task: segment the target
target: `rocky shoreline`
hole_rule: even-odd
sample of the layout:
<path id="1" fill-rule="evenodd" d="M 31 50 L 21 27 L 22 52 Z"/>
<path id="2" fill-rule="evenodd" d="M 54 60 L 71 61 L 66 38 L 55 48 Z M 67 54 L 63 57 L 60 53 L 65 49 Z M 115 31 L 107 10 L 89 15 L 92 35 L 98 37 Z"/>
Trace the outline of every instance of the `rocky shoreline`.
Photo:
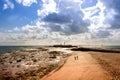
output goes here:
<path id="1" fill-rule="evenodd" d="M 0 80 L 34 80 L 39 79 L 50 72 L 51 71 L 57 67 L 60 62 L 61 61 L 68 56 L 72 54 L 68 53 L 67 52 L 65 48 L 63 51 L 58 49 L 59 48 L 45 47 L 36 47 L 34 48 L 29 48 L 20 50 L 13 52 L 0 55 Z"/>

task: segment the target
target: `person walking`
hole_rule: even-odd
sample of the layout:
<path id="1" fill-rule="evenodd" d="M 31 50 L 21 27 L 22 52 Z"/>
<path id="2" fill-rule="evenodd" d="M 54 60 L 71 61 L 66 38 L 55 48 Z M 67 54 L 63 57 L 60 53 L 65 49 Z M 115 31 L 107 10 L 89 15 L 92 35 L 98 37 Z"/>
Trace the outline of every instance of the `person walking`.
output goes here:
<path id="1" fill-rule="evenodd" d="M 77 59 L 75 55 L 74 57 L 75 61 Z"/>
<path id="2" fill-rule="evenodd" d="M 77 59 L 78 61 L 78 56 L 76 57 Z"/>

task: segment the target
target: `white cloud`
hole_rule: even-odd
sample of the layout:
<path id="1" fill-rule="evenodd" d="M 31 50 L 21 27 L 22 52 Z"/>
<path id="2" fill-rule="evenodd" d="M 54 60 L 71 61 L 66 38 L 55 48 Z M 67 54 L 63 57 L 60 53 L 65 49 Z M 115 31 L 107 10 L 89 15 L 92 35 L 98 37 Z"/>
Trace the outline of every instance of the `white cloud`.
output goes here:
<path id="1" fill-rule="evenodd" d="M 12 33 L 10 32 L 14 32 L 11 30 L 7 30 L 7 32 Z"/>
<path id="2" fill-rule="evenodd" d="M 119 46 L 120 40 L 120 29 L 116 29 L 118 30 L 111 30 L 112 37 L 111 35 L 110 38 L 113 42 L 118 44 Z"/>
<path id="3" fill-rule="evenodd" d="M 38 17 L 39 15 L 40 17 L 41 18 L 37 20 L 35 25 L 28 25 L 30 24 L 20 27 L 22 28 L 16 27 L 10 31 L 9 29 L 9 33 L 5 34 L 6 33 L 1 33 L 0 35 L 0 39 L 2 39 L 2 41 L 0 41 L 1 42 L 12 44 L 14 43 L 28 45 L 32 45 L 49 44 L 62 43 L 64 42 L 72 44 L 94 44 L 98 43 L 101 44 L 104 42 L 106 42 L 106 44 L 111 44 L 116 42 L 116 44 L 119 44 L 120 36 L 119 37 L 120 33 L 119 30 L 109 30 L 107 29 L 111 26 L 108 22 L 107 24 L 107 20 L 113 19 L 114 21 L 114 15 L 116 15 L 117 14 L 114 9 L 109 9 L 109 11 L 107 11 L 107 9 L 105 5 L 99 0 L 97 4 L 91 7 L 84 9 L 81 8 L 81 3 L 82 5 L 83 0 L 61 0 L 57 3 L 56 4 L 55 0 L 42 0 L 43 3 L 41 9 L 37 10 Z M 89 32 L 78 32 L 77 34 L 73 34 L 78 30 L 79 31 L 83 29 L 81 27 L 85 28 L 84 27 L 84 25 L 82 26 L 76 27 L 72 25 L 71 27 L 67 26 L 71 24 L 66 24 L 56 23 L 57 25 L 61 25 L 59 26 L 55 26 L 51 24 L 48 23 L 50 22 L 45 22 L 40 19 L 42 19 L 46 16 L 53 13 L 60 13 L 59 9 L 60 11 L 61 9 L 61 14 L 58 15 L 64 14 L 69 15 L 69 18 L 71 14 L 72 16 L 71 25 L 74 20 L 73 18 L 75 18 L 75 21 L 82 22 L 80 21 L 81 19 L 86 20 L 90 20 L 90 24 L 89 28 L 87 25 L 88 31 Z M 20 4 L 21 4 L 25 6 L 30 6 L 34 3 L 37 3 L 37 0 L 15 0 Z M 70 35 L 60 34 L 62 33 L 71 31 L 71 33 Z M 10 7 L 6 4 L 3 5 L 5 5 L 5 9 L 9 8 Z M 55 27 L 57 29 L 50 30 Z M 76 15 L 82 16 L 80 18 L 77 16 Z M 76 31 L 72 33 L 72 30 L 74 30 Z M 55 18 L 56 21 L 60 19 L 58 19 Z M 79 14 L 76 12 L 80 12 Z M 66 2 L 65 3 L 65 4 L 62 3 Z M 52 19 L 54 17 L 53 15 Z M 64 17 L 61 18 L 64 19 Z M 49 27 L 53 26 L 52 27 L 52 28 Z M 61 28 L 58 27 L 62 26 L 61 27 Z M 77 29 L 80 28 L 80 30 Z M 60 29 L 62 30 L 57 30 Z M 60 6 L 60 10 L 59 8 Z M 74 17 L 75 15 L 76 17 Z M 72 2 L 69 2 L 70 1 Z M 71 13 L 72 12 L 74 13 Z M 82 14 L 83 12 L 83 15 Z M 17 32 L 19 33 L 16 33 Z"/>
<path id="4" fill-rule="evenodd" d="M 83 19 L 89 19 L 91 21 L 90 24 L 89 29 L 89 33 L 96 38 L 97 36 L 98 40 L 100 38 L 107 38 L 111 35 L 109 33 L 111 32 L 107 29 L 111 27 L 111 25 L 106 21 L 109 20 L 114 19 L 114 15 L 117 13 L 112 9 L 108 11 L 105 5 L 99 0 L 97 1 L 99 2 L 95 3 L 97 4 L 91 7 L 85 8 L 87 9 L 82 9 L 82 11 L 83 11 L 85 16 L 84 17 Z"/>
<path id="5" fill-rule="evenodd" d="M 49 14 L 50 13 L 57 12 L 57 5 L 55 1 L 53 0 L 42 0 L 43 4 L 42 5 L 42 9 L 37 10 L 37 12 L 38 16 L 42 16 L 40 15 L 44 16 Z"/>
<path id="6" fill-rule="evenodd" d="M 119 13 L 115 12 L 115 10 L 111 8 L 112 9 L 106 10 L 105 21 L 109 23 L 110 24 L 111 24 L 114 22 L 115 18 L 114 16 L 115 16 Z M 110 26 L 113 27 L 112 25 Z"/>
<path id="7" fill-rule="evenodd" d="M 4 4 L 3 9 L 4 10 L 9 8 L 7 4 Z"/>
<path id="8" fill-rule="evenodd" d="M 10 32 L 12 33 L 1 33 L 0 36 L 0 40 L 1 38 L 0 44 L 4 44 L 3 43 L 11 45 L 15 44 L 20 45 L 40 45 L 44 44 L 42 45 L 57 44 L 55 43 L 60 44 L 66 42 L 66 44 L 72 44 L 76 45 L 74 44 L 78 45 L 79 44 L 83 45 L 85 44 L 90 45 L 99 44 L 97 45 L 101 44 L 99 45 L 103 44 L 103 42 L 107 44 L 119 44 L 120 36 L 119 37 L 120 33 L 119 30 L 115 31 L 112 30 L 112 32 L 110 31 L 112 35 L 110 37 L 106 38 L 93 38 L 91 35 L 91 33 L 81 33 L 83 34 L 79 33 L 81 34 L 72 35 L 66 36 L 68 35 L 62 35 L 58 32 L 50 32 L 48 28 L 47 30 L 46 27 L 41 24 L 45 24 L 41 22 L 36 22 L 38 23 L 34 26 L 30 25 L 26 25 L 21 28 L 18 28 L 18 30 L 21 30 L 20 33 L 15 33 L 15 31 Z M 96 36 L 96 34 L 98 31 L 95 32 L 94 31 L 92 35 Z M 13 29 L 15 30 L 15 28 Z"/>
<path id="9" fill-rule="evenodd" d="M 85 9 L 82 9 L 82 12 L 83 10 L 85 17 L 84 15 L 84 19 L 88 19 L 94 24 L 98 26 L 102 26 L 105 19 L 105 17 L 106 17 L 104 12 L 106 8 L 103 4 L 103 2 L 102 4 L 99 0 L 98 2 L 95 6 L 89 7 Z M 93 16 L 91 15 L 96 14 Z M 97 23 L 97 24 L 94 23 L 98 22 Z"/>
<path id="10" fill-rule="evenodd" d="M 9 0 L 5 0 L 5 4 L 3 6 L 3 10 L 5 10 L 9 8 L 14 9 L 14 4 Z"/>
<path id="11" fill-rule="evenodd" d="M 48 38 L 48 36 L 50 33 L 48 29 L 43 26 L 42 27 L 43 23 L 41 22 L 36 22 L 36 25 L 32 26 L 33 25 L 26 25 L 19 29 L 17 29 L 22 31 L 20 31 L 21 33 L 22 34 L 17 36 L 19 37 L 15 37 L 19 40 L 19 39 L 26 40 L 39 40 L 43 39 L 43 40 Z"/>
<path id="12" fill-rule="evenodd" d="M 33 3 L 37 3 L 37 0 L 16 0 L 16 2 L 23 5 L 24 6 L 28 6 L 28 7 L 32 5 Z"/>
<path id="13" fill-rule="evenodd" d="M 16 27 L 12 30 L 16 31 L 20 31 L 21 30 L 17 27 Z"/>
<path id="14" fill-rule="evenodd" d="M 74 2 L 82 4 L 83 2 L 83 0 L 74 0 Z"/>

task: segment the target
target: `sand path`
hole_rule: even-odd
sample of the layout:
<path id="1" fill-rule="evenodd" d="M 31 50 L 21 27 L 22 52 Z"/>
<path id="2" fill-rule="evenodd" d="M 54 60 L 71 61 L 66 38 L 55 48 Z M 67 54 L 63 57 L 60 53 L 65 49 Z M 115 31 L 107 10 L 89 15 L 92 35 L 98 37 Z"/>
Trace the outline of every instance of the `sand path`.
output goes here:
<path id="1" fill-rule="evenodd" d="M 69 57 L 65 64 L 57 71 L 51 74 L 49 74 L 43 77 L 41 80 L 110 80 L 110 77 L 108 73 L 103 69 L 102 68 L 97 62 L 96 60 L 92 58 L 90 54 L 87 53 L 89 52 L 73 52 L 73 55 Z M 73 57 L 78 56 L 78 60 L 74 60 L 76 59 Z"/>

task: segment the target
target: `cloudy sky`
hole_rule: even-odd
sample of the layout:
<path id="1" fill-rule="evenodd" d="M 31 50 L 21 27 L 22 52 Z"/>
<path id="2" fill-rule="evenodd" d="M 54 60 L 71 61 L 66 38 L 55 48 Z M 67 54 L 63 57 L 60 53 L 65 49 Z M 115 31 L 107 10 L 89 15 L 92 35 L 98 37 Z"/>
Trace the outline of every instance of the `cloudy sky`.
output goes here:
<path id="1" fill-rule="evenodd" d="M 0 45 L 43 45 L 61 43 L 65 42 L 69 44 L 80 44 L 85 45 L 83 44 L 92 45 L 120 45 L 120 4 L 120 0 L 0 0 Z"/>

